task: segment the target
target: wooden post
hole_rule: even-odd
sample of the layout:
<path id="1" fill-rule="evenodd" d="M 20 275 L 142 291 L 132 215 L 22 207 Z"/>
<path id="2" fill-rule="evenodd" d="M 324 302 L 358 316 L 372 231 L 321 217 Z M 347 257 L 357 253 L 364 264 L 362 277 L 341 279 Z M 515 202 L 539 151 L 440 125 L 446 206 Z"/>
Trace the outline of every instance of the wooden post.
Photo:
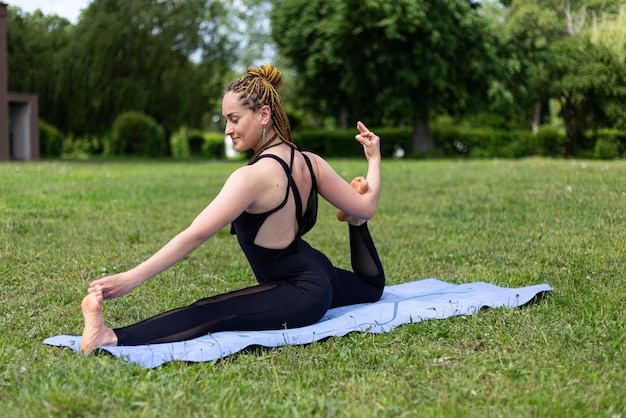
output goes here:
<path id="1" fill-rule="evenodd" d="M 9 124 L 8 105 L 8 91 L 7 68 L 7 57 L 6 26 L 7 4 L 0 2 L 0 161 L 10 160 L 10 151 Z"/>

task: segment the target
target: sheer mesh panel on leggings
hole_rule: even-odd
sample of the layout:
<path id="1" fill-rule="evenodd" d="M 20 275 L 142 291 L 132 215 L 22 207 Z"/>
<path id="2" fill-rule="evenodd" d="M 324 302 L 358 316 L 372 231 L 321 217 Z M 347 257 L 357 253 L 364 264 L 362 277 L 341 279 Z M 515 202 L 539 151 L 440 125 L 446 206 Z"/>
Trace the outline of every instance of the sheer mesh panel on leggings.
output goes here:
<path id="1" fill-rule="evenodd" d="M 385 279 L 382 265 L 374 245 L 366 223 L 360 226 L 350 225 L 349 229 L 351 256 L 351 260 L 353 271 L 364 280 L 375 286 L 380 288 L 384 287 Z"/>
<path id="2" fill-rule="evenodd" d="M 220 331 L 222 322 L 234 320 L 238 315 L 223 315 L 230 310 L 225 305 L 232 301 L 239 304 L 243 303 L 246 296 L 258 294 L 273 289 L 276 285 L 259 285 L 252 287 L 202 299 L 188 306 L 171 310 L 126 327 L 116 329 L 115 332 L 118 338 L 118 345 L 127 345 L 150 344 L 188 340 L 212 332 Z M 206 318 L 216 318 L 210 321 Z"/>

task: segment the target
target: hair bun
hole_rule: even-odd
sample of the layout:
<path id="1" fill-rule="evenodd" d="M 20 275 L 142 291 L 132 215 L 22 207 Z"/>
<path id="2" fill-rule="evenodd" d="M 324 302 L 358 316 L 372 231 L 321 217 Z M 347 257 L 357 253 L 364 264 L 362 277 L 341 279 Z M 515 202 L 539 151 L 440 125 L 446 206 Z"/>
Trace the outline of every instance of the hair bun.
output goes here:
<path id="1" fill-rule="evenodd" d="M 265 64 L 260 66 L 256 68 L 248 67 L 247 74 L 251 76 L 255 76 L 266 80 L 272 85 L 276 88 L 283 86 L 283 81 L 281 72 L 273 65 L 269 64 Z"/>

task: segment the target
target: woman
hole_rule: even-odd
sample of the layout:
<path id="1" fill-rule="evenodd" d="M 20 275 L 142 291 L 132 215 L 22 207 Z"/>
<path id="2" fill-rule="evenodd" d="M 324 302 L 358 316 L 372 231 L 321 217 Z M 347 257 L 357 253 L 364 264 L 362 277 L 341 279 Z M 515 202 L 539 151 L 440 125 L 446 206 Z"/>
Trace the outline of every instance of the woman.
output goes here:
<path id="1" fill-rule="evenodd" d="M 255 150 L 249 164 L 232 173 L 217 196 L 188 227 L 147 260 L 131 270 L 92 281 L 81 305 L 85 322 L 80 348 L 85 354 L 100 346 L 149 344 L 187 340 L 213 332 L 228 330 L 263 330 L 301 327 L 315 323 L 332 307 L 375 301 L 380 298 L 385 284 L 384 272 L 365 221 L 374 216 L 380 190 L 380 138 L 359 121 L 357 140 L 362 144 L 368 163 L 367 179 L 360 177 L 349 184 L 338 175 L 325 160 L 315 154 L 296 151 L 283 103 L 276 89 L 282 85 L 282 75 L 273 65 L 264 65 L 255 69 L 249 68 L 247 75 L 229 83 L 223 98 L 222 113 L 226 120 L 225 134 L 230 136 L 237 151 Z M 113 329 L 106 327 L 102 313 L 103 300 L 120 297 L 175 264 L 229 223 L 250 263 L 259 285 L 203 299 L 189 306 L 169 311 L 129 326 Z M 334 267 L 326 257 L 301 238 L 315 224 L 318 193 L 338 209 L 337 218 L 348 222 L 353 273 Z"/>

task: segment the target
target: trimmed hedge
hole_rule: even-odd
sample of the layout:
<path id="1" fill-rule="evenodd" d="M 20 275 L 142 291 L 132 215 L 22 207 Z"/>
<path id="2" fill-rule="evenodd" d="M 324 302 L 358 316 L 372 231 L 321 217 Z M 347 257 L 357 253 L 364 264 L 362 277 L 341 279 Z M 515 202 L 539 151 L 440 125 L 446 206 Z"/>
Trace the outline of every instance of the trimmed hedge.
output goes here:
<path id="1" fill-rule="evenodd" d="M 202 156 L 204 157 L 216 159 L 226 159 L 225 148 L 224 134 L 220 133 L 204 133 L 204 141 L 202 147 Z"/>
<path id="2" fill-rule="evenodd" d="M 598 159 L 613 159 L 622 157 L 626 157 L 626 132 L 620 131 L 613 129 L 601 129 L 596 132 L 587 134 L 588 136 L 593 135 L 595 138 L 594 153 L 594 157 Z"/>
<path id="3" fill-rule="evenodd" d="M 435 147 L 425 156 L 444 158 L 520 158 L 533 156 L 560 157 L 564 154 L 565 133 L 552 127 L 542 127 L 536 134 L 529 131 L 447 126 L 433 126 L 431 130 Z M 110 136 L 104 139 L 106 154 L 129 154 L 160 157 L 164 154 L 163 131 L 157 123 L 146 115 L 130 112 L 119 116 Z M 356 130 L 299 130 L 293 132 L 294 141 L 299 148 L 328 157 L 346 158 L 363 157 L 362 147 L 354 140 Z M 205 132 L 182 128 L 173 134 L 170 140 L 172 155 L 179 158 L 196 157 L 215 159 L 225 159 L 224 135 L 220 132 Z M 605 159 L 626 157 L 626 131 L 606 129 L 586 132 L 584 143 L 593 145 L 576 150 L 579 157 Z M 381 149 L 384 158 L 408 157 L 425 158 L 422 153 L 413 152 L 412 131 L 408 128 L 373 128 L 375 132 L 382 137 Z"/>
<path id="4" fill-rule="evenodd" d="M 427 154 L 431 157 L 518 158 L 533 156 L 559 156 L 563 154 L 564 134 L 552 128 L 547 127 L 540 129 L 536 135 L 529 131 L 509 130 L 502 130 L 487 128 L 475 128 L 443 127 L 437 126 L 431 128 L 435 149 Z M 325 156 L 342 157 L 355 157 L 362 156 L 362 149 L 354 141 L 355 131 L 349 131 L 311 130 L 294 132 L 294 140 L 299 147 Z M 382 138 L 381 149 L 383 157 L 395 157 L 399 149 L 403 150 L 405 155 L 416 157 L 425 157 L 420 154 L 413 153 L 412 133 L 410 129 L 374 128 L 373 130 Z"/>
<path id="5" fill-rule="evenodd" d="M 360 145 L 355 139 L 355 131 L 325 130 L 310 130 L 308 131 L 299 131 L 293 133 L 294 142 L 300 149 L 309 151 L 327 157 L 358 157 L 363 155 L 363 151 Z M 381 128 L 372 130 L 383 139 L 381 142 L 381 152 L 384 157 L 392 157 L 397 147 L 407 150 L 412 149 L 411 131 L 404 129 Z"/>
<path id="6" fill-rule="evenodd" d="M 171 150 L 174 157 L 200 157 L 214 159 L 226 159 L 224 139 L 224 135 L 220 133 L 210 132 L 204 132 L 197 130 L 189 130 L 185 127 L 174 133 L 170 139 Z"/>
<path id="7" fill-rule="evenodd" d="M 82 155 L 98 155 L 104 153 L 104 144 L 105 140 L 101 137 L 93 135 L 74 137 L 69 134 L 64 143 L 64 154 L 73 155 L 77 156 Z"/>
<path id="8" fill-rule="evenodd" d="M 63 149 L 64 136 L 56 127 L 42 120 L 38 120 L 39 134 L 39 139 L 40 157 L 50 157 L 57 158 L 61 156 Z"/>
<path id="9" fill-rule="evenodd" d="M 187 132 L 187 140 L 189 148 L 190 155 L 195 156 L 200 156 L 203 152 L 203 150 L 205 139 L 204 133 L 198 130 L 191 130 Z"/>
<path id="10" fill-rule="evenodd" d="M 105 154 L 110 155 L 130 155 L 154 157 L 161 157 L 165 155 L 165 134 L 163 128 L 152 118 L 142 113 L 130 111 L 120 114 L 116 119 L 113 124 L 111 135 L 105 139 Z"/>

